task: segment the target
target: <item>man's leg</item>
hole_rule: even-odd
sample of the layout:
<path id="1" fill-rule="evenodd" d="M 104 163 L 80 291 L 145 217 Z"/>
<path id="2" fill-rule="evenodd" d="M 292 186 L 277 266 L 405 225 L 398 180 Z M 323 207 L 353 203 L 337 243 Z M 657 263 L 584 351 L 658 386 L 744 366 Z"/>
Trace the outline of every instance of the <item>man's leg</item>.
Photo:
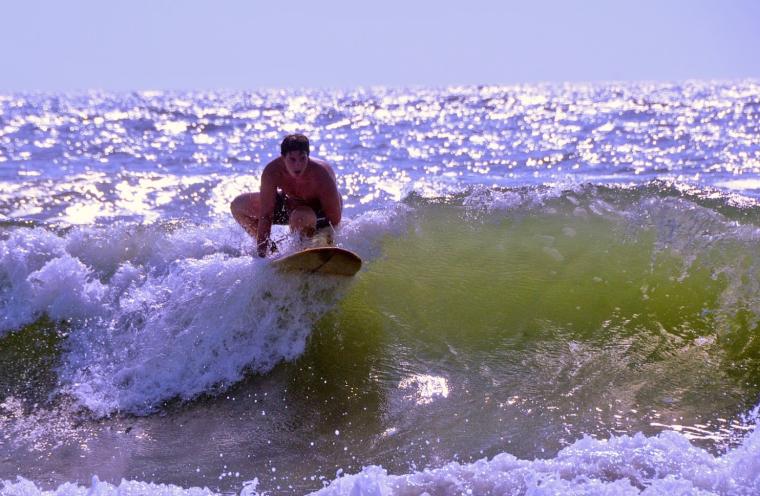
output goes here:
<path id="1" fill-rule="evenodd" d="M 232 202 L 230 207 L 233 217 L 244 229 L 244 230 L 255 239 L 257 234 L 258 220 L 260 206 L 259 193 L 245 193 L 236 197 Z"/>
<path id="2" fill-rule="evenodd" d="M 289 222 L 291 230 L 298 233 L 303 236 L 308 237 L 313 236 L 316 230 L 317 218 L 316 214 L 312 208 L 305 206 L 295 207 L 290 213 Z"/>

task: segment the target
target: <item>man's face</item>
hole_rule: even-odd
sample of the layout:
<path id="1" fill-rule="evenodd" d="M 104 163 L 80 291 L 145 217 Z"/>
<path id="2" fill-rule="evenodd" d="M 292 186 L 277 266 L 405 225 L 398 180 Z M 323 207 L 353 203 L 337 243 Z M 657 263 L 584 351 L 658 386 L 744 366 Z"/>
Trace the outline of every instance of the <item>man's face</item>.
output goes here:
<path id="1" fill-rule="evenodd" d="M 289 151 L 283 156 L 287 173 L 296 178 L 302 175 L 308 165 L 309 157 L 307 153 L 303 151 Z"/>

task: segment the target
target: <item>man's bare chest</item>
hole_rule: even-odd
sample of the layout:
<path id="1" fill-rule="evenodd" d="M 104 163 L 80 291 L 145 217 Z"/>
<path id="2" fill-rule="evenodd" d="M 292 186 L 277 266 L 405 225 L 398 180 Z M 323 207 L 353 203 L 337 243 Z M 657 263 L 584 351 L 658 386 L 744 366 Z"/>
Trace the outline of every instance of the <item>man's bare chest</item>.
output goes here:
<path id="1" fill-rule="evenodd" d="M 319 192 L 315 182 L 308 180 L 300 181 L 289 179 L 281 182 L 280 188 L 289 198 L 306 202 L 314 201 L 319 199 Z"/>

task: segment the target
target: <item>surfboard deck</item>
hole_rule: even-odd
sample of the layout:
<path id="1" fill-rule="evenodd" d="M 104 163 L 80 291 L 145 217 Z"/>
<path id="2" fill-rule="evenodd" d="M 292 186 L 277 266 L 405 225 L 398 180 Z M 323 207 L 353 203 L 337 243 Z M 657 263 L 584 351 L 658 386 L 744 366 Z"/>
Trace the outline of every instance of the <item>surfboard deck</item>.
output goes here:
<path id="1" fill-rule="evenodd" d="M 310 248 L 275 259 L 271 262 L 278 270 L 289 272 L 301 272 L 330 275 L 353 276 L 358 272 L 362 264 L 361 258 L 351 251 L 336 247 L 322 247 Z"/>

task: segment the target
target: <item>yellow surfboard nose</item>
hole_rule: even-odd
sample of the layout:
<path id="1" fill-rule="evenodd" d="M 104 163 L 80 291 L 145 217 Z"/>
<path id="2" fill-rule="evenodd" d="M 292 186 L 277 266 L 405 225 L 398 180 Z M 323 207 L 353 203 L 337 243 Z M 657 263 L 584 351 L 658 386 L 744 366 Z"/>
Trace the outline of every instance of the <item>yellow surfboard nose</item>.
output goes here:
<path id="1" fill-rule="evenodd" d="M 278 270 L 290 272 L 301 272 L 331 275 L 353 276 L 360 270 L 362 262 L 361 258 L 351 251 L 336 247 L 311 248 L 273 260 L 272 263 Z"/>

